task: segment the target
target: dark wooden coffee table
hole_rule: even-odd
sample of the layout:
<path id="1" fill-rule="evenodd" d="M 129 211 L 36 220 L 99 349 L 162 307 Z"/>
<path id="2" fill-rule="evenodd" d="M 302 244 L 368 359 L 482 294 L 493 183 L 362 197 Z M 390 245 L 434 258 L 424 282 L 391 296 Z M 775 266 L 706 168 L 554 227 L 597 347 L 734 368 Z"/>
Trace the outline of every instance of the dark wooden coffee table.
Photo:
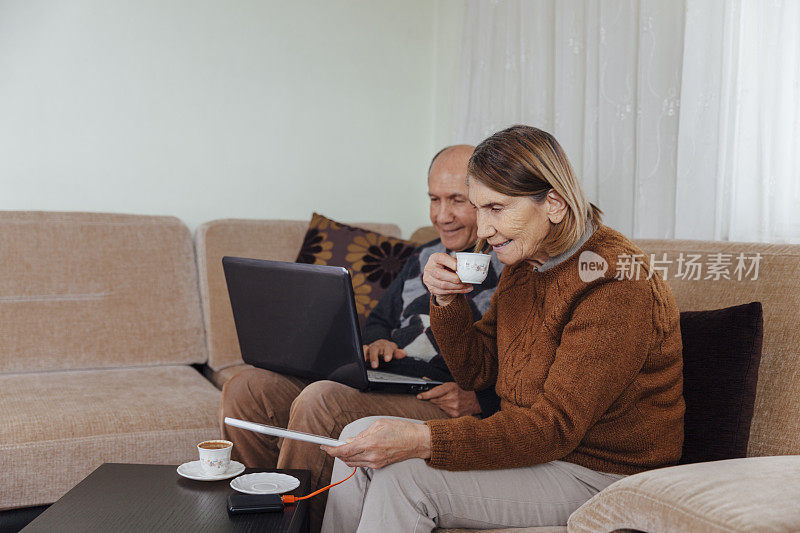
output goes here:
<path id="1" fill-rule="evenodd" d="M 212 482 L 195 481 L 183 478 L 176 471 L 177 466 L 104 463 L 29 524 L 23 531 L 28 532 L 148 531 L 273 532 L 300 533 L 306 529 L 307 500 L 287 507 L 282 513 L 257 513 L 230 516 L 227 512 L 227 496 L 236 492 L 229 485 L 231 479 Z M 289 494 L 301 496 L 309 492 L 309 472 L 304 470 L 248 469 L 243 473 L 262 472 L 282 472 L 296 477 L 301 485 Z"/>

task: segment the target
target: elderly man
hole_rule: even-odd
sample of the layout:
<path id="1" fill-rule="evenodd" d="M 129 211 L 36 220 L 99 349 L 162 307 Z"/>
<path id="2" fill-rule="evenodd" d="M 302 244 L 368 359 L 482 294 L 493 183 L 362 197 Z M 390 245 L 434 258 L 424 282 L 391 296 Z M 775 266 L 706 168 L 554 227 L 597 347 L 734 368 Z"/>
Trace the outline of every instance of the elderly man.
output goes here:
<path id="1" fill-rule="evenodd" d="M 466 168 L 474 146 L 459 145 L 442 149 L 432 160 L 428 175 L 428 191 L 430 202 L 430 218 L 440 238 L 417 248 L 368 318 L 363 335 L 365 358 L 372 367 L 403 373 L 403 369 L 411 367 L 445 383 L 419 395 L 370 392 L 364 393 L 342 384 L 330 381 L 314 382 L 261 369 L 244 370 L 224 385 L 221 415 L 337 438 L 345 425 L 362 417 L 384 415 L 426 420 L 470 415 L 487 417 L 499 408 L 499 400 L 492 389 L 476 393 L 460 389 L 454 382 L 440 354 L 430 329 L 429 307 L 430 295 L 422 282 L 422 269 L 433 253 L 468 249 L 475 245 L 477 228 L 475 210 L 467 199 Z M 249 467 L 310 469 L 312 487 L 319 488 L 329 482 L 334 460 L 316 445 L 287 439 L 283 440 L 223 425 L 223 437 L 234 442 L 233 456 Z M 487 279 L 467 296 L 475 321 L 486 311 L 498 281 L 502 265 L 493 257 Z M 314 497 L 310 503 L 310 531 L 319 531 L 327 493 Z M 406 364 L 414 357 L 413 365 Z"/>

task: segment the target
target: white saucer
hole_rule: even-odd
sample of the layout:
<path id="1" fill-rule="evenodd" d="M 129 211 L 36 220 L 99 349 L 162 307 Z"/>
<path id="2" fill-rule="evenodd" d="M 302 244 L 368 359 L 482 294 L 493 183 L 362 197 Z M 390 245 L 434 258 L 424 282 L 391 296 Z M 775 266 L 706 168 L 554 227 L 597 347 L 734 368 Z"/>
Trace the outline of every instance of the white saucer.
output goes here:
<path id="1" fill-rule="evenodd" d="M 258 473 L 248 474 L 237 477 L 230 482 L 230 486 L 237 491 L 249 494 L 278 494 L 290 491 L 298 487 L 300 483 L 297 478 L 285 474 L 277 473 L 263 473 Z"/>
<path id="2" fill-rule="evenodd" d="M 226 472 L 222 474 L 214 475 L 209 475 L 203 472 L 199 460 L 183 463 L 177 469 L 178 474 L 189 479 L 201 481 L 215 481 L 227 479 L 239 475 L 245 470 L 245 466 L 241 463 L 232 460 Z"/>

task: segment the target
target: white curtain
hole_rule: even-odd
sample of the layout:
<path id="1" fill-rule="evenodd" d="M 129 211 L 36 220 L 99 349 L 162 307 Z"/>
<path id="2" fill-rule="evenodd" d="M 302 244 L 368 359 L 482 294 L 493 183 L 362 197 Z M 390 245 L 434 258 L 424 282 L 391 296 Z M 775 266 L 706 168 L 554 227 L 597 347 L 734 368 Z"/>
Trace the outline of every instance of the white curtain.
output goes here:
<path id="1" fill-rule="evenodd" d="M 606 212 L 605 222 L 628 235 L 638 237 L 800 242 L 800 13 L 800 0 L 630 0 L 598 1 L 568 0 L 472 0 L 467 5 L 454 103 L 453 141 L 476 143 L 497 130 L 516 123 L 530 124 L 552 132 L 565 148 L 592 201 Z"/>

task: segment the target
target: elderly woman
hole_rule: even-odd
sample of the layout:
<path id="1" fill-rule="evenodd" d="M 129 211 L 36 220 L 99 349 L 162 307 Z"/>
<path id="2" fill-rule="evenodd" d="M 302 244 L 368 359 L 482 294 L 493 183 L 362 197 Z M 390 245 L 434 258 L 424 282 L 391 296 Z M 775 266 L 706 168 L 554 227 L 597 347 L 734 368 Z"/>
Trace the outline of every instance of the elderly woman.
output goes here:
<path id="1" fill-rule="evenodd" d="M 463 295 L 472 289 L 456 276 L 456 260 L 444 253 L 431 256 L 422 278 L 432 295 L 431 326 L 444 358 L 460 388 L 477 391 L 493 385 L 502 401 L 500 411 L 485 419 L 468 416 L 446 420 L 362 419 L 344 429 L 348 444 L 324 450 L 336 458 L 333 479 L 343 479 L 350 471 L 347 467 L 361 467 L 353 478 L 331 490 L 322 531 L 429 531 L 435 527 L 509 527 L 565 525 L 570 514 L 600 490 L 626 475 L 677 463 L 681 452 L 683 433 L 682 360 L 678 310 L 669 287 L 660 276 L 654 275 L 641 249 L 619 233 L 601 224 L 601 211 L 589 203 L 559 143 L 545 131 L 519 125 L 493 135 L 478 146 L 469 162 L 469 198 L 477 210 L 478 237 L 487 241 L 506 266 L 488 312 L 474 324 Z"/>

